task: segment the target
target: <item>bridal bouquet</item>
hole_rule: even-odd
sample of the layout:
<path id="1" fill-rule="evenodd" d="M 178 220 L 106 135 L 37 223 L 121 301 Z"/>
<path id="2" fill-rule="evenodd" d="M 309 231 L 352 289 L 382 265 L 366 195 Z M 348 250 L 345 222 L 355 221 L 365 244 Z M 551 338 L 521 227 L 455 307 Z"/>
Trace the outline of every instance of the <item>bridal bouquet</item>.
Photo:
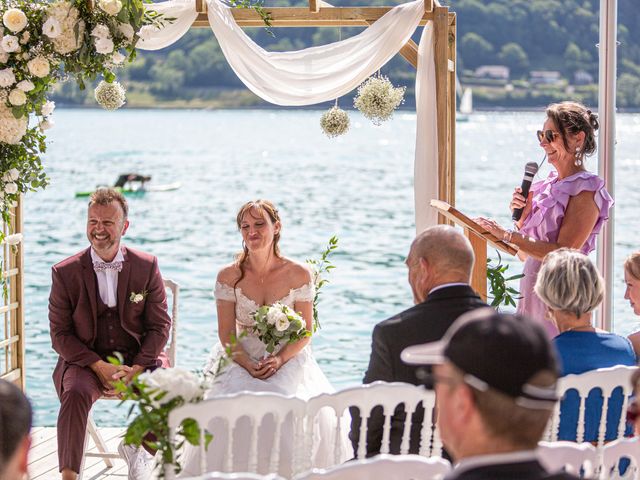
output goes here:
<path id="1" fill-rule="evenodd" d="M 276 303 L 270 306 L 263 306 L 253 313 L 253 318 L 256 324 L 252 327 L 253 331 L 266 346 L 266 351 L 271 354 L 281 342 L 290 343 L 294 343 L 302 338 L 311 336 L 311 332 L 306 330 L 304 320 L 301 315 L 282 303 Z"/>
<path id="2" fill-rule="evenodd" d="M 121 381 L 115 382 L 115 387 L 123 401 L 129 400 L 134 402 L 129 412 L 131 417 L 137 405 L 138 414 L 128 426 L 124 438 L 124 444 L 139 446 L 145 443 L 158 451 L 157 462 L 166 465 L 172 465 L 176 473 L 180 473 L 181 467 L 177 453 L 183 446 L 185 442 L 199 446 L 200 438 L 200 427 L 195 419 L 185 419 L 176 431 L 175 442 L 170 441 L 168 423 L 170 413 L 175 409 L 187 403 L 196 403 L 201 401 L 210 381 L 186 370 L 178 368 L 159 368 L 152 372 L 146 372 L 136 376 L 128 385 Z M 205 431 L 205 449 L 212 439 L 212 435 Z M 145 438 L 150 433 L 157 439 L 151 443 Z M 164 478 L 164 469 L 160 469 L 158 473 L 159 478 Z M 110 359 L 112 363 L 119 364 L 119 359 Z"/>

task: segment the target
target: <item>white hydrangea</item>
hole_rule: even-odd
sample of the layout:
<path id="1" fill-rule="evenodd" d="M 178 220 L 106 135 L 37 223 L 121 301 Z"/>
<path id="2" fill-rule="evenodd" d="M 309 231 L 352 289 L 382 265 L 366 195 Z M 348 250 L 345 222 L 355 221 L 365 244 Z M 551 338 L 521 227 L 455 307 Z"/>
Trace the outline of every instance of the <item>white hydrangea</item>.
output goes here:
<path id="1" fill-rule="evenodd" d="M 19 9 L 15 8 L 10 8 L 4 13 L 3 18 L 3 22 L 6 27 L 11 31 L 15 33 L 22 31 L 27 25 L 28 21 L 26 16 L 24 12 Z"/>
<path id="2" fill-rule="evenodd" d="M 79 18 L 79 11 L 69 1 L 59 0 L 49 5 L 47 9 L 47 19 L 52 18 L 57 20 L 61 29 L 60 34 L 55 38 L 50 39 L 56 52 L 64 55 L 75 51 L 80 48 L 85 28 L 85 24 L 83 20 Z M 76 35 L 76 24 L 77 26 L 77 38 Z"/>
<path id="3" fill-rule="evenodd" d="M 108 110 L 115 110 L 124 105 L 126 98 L 126 93 L 124 87 L 118 82 L 109 83 L 105 81 L 101 81 L 96 88 L 94 93 L 96 101 L 104 108 Z"/>
<path id="4" fill-rule="evenodd" d="M 62 34 L 62 29 L 60 23 L 57 19 L 53 17 L 49 17 L 44 23 L 42 29 L 43 34 L 52 39 L 57 38 Z"/>
<path id="5" fill-rule="evenodd" d="M 5 35 L 0 42 L 0 46 L 2 47 L 3 51 L 9 53 L 16 52 L 20 50 L 20 45 L 18 37 L 11 35 Z"/>
<path id="6" fill-rule="evenodd" d="M 394 111 L 404 100 L 405 87 L 395 88 L 388 78 L 383 76 L 373 76 L 366 80 L 358 89 L 357 95 L 354 99 L 354 105 L 364 116 L 372 121 L 375 125 L 379 125 L 392 117 Z"/>
<path id="7" fill-rule="evenodd" d="M 147 386 L 151 390 L 159 392 L 166 392 L 166 395 L 158 402 L 158 406 L 168 403 L 175 398 L 180 397 L 186 402 L 192 401 L 202 396 L 204 392 L 201 383 L 196 375 L 186 370 L 179 368 L 159 368 L 151 372 L 145 372 L 139 376 L 139 381 Z"/>
<path id="8" fill-rule="evenodd" d="M 39 78 L 43 78 L 49 75 L 50 71 L 50 65 L 48 61 L 45 57 L 41 56 L 37 56 L 30 60 L 27 64 L 28 69 L 31 74 Z"/>
<path id="9" fill-rule="evenodd" d="M 35 86 L 32 81 L 26 80 L 21 80 L 15 87 L 25 92 L 27 92 L 32 91 L 35 87 Z"/>
<path id="10" fill-rule="evenodd" d="M 106 25 L 102 24 L 98 24 L 93 28 L 91 32 L 91 36 L 98 38 L 110 38 L 111 36 L 109 28 Z"/>
<path id="11" fill-rule="evenodd" d="M 26 135 L 28 118 L 26 115 L 18 119 L 15 118 L 10 108 L 5 105 L 4 102 L 0 102 L 0 142 L 14 145 L 18 144 L 24 135 Z"/>
<path id="12" fill-rule="evenodd" d="M 15 87 L 9 94 L 8 98 L 10 103 L 14 106 L 21 106 L 25 104 L 27 100 L 27 96 L 26 96 L 25 92 Z"/>
<path id="13" fill-rule="evenodd" d="M 0 71 L 0 87 L 6 88 L 13 85 L 16 81 L 15 75 L 12 68 L 6 68 L 1 70 Z"/>
<path id="14" fill-rule="evenodd" d="M 114 42 L 110 38 L 104 37 L 102 38 L 96 38 L 94 42 L 96 50 L 96 52 L 100 54 L 107 55 L 112 53 L 114 49 Z"/>

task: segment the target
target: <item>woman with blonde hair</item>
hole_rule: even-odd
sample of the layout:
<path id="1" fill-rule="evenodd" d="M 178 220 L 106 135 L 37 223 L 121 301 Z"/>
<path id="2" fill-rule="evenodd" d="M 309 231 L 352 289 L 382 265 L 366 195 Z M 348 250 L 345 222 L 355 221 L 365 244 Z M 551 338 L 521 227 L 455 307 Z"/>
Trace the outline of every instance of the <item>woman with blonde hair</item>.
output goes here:
<path id="1" fill-rule="evenodd" d="M 549 317 L 556 325 L 560 333 L 553 341 L 561 362 L 561 375 L 578 374 L 597 369 L 621 365 L 636 366 L 636 356 L 628 339 L 592 326 L 592 311 L 602 302 L 604 290 L 602 277 L 591 260 L 578 250 L 562 248 L 546 255 L 539 272 L 535 286 L 535 291 L 539 298 L 546 304 Z M 575 441 L 579 409 L 579 400 L 576 391 L 570 391 L 562 402 L 559 432 L 559 440 Z M 602 408 L 602 397 L 592 391 L 586 402 L 584 441 L 598 441 L 598 430 Z M 605 440 L 616 439 L 623 399 L 620 391 L 614 393 L 609 402 Z"/>
<path id="2" fill-rule="evenodd" d="M 633 310 L 634 314 L 640 316 L 640 251 L 636 251 L 627 257 L 624 264 L 624 279 L 626 287 L 624 298 L 629 301 L 630 305 Z M 636 355 L 640 356 L 640 331 L 637 331 L 628 337 L 632 344 Z"/>

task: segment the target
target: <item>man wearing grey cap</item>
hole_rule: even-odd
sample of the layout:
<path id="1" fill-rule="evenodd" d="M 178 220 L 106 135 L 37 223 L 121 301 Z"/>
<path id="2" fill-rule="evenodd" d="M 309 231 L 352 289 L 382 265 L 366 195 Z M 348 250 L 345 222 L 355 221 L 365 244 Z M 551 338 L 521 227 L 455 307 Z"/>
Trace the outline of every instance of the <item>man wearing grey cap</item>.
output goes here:
<path id="1" fill-rule="evenodd" d="M 372 337 L 372 350 L 369 365 L 364 377 L 364 384 L 380 381 L 419 384 L 424 382 L 416 376 L 418 368 L 403 363 L 400 358 L 401 351 L 409 346 L 441 339 L 453 322 L 462 314 L 470 310 L 487 306 L 474 291 L 469 284 L 475 256 L 469 241 L 454 227 L 439 225 L 424 230 L 413 241 L 405 262 L 408 269 L 408 278 L 414 298 L 415 305 L 375 325 Z M 366 450 L 367 457 L 380 454 L 385 419 L 380 407 L 371 412 L 367 427 Z M 391 419 L 390 442 L 390 453 L 399 454 L 405 422 L 404 410 L 398 408 Z M 418 454 L 420 446 L 420 434 L 424 413 L 421 407 L 413 415 L 411 424 L 409 452 Z M 351 409 L 352 421 L 350 436 L 355 452 L 359 446 L 360 418 L 358 409 Z"/>
<path id="2" fill-rule="evenodd" d="M 456 462 L 454 470 L 444 480 L 500 480 L 504 479 L 533 480 L 561 480 L 578 478 L 563 472 L 549 473 L 537 459 L 535 449 L 544 432 L 557 400 L 556 387 L 558 368 L 552 347 L 543 329 L 539 324 L 517 315 L 501 314 L 489 308 L 467 312 L 455 322 L 440 341 L 409 347 L 402 352 L 403 361 L 415 365 L 434 365 L 432 374 L 436 392 L 438 411 L 438 422 L 443 443 Z"/>

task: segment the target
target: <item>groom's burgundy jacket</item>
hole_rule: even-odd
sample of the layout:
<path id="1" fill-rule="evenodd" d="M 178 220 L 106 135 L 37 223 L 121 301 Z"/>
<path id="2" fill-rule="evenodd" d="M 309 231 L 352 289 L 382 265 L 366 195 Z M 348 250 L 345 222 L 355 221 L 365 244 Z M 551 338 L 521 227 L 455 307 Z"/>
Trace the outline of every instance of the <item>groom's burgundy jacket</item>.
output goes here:
<path id="1" fill-rule="evenodd" d="M 52 286 L 49 302 L 50 331 L 53 349 L 60 355 L 53 374 L 53 379 L 58 395 L 61 395 L 63 375 L 68 365 L 87 367 L 102 358 L 93 350 L 97 332 L 97 303 L 98 287 L 89 248 L 55 265 L 52 269 Z M 131 363 L 150 368 L 169 365 L 163 351 L 170 334 L 171 320 L 168 316 L 165 289 L 155 256 L 121 246 L 124 259 L 123 267 L 118 276 L 117 305 L 121 326 L 137 343 L 139 348 Z M 137 303 L 130 300 L 131 293 L 143 293 L 144 299 Z"/>

